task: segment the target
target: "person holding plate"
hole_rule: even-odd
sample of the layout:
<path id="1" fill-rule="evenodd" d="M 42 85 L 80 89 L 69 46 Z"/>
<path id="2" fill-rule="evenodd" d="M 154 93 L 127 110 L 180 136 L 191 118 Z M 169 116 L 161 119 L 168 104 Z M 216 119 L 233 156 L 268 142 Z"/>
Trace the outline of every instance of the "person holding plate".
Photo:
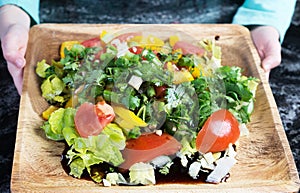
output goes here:
<path id="1" fill-rule="evenodd" d="M 286 32 L 291 22 L 295 7 L 296 0 L 289 0 L 285 1 L 279 0 L 245 0 L 242 6 L 237 11 L 233 19 L 232 23 L 244 25 L 250 29 L 253 42 L 256 47 L 262 62 L 262 68 L 265 70 L 267 78 L 271 69 L 277 67 L 281 62 L 281 42 L 282 44 Z M 7 66 L 19 94 L 22 92 L 23 73 L 23 69 L 26 63 L 24 55 L 25 56 L 27 45 L 30 26 L 40 23 L 39 18 L 39 0 L 32 0 L 28 1 L 22 0 L 0 0 L 0 36 L 3 55 L 7 62 Z"/>

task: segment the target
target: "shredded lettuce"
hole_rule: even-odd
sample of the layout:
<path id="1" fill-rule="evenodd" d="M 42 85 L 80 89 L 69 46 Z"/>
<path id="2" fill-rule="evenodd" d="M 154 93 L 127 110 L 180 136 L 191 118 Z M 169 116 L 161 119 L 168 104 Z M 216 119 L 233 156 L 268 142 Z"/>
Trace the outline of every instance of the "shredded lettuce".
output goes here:
<path id="1" fill-rule="evenodd" d="M 65 87 L 65 86 L 62 80 L 60 79 L 55 75 L 51 75 L 45 80 L 44 81 L 41 86 L 42 94 L 42 95 L 47 101 L 52 102 L 58 102 L 62 103 L 66 100 L 61 96 L 59 96 L 63 91 Z"/>
<path id="2" fill-rule="evenodd" d="M 65 135 L 71 136 L 69 142 L 72 143 L 70 148 L 67 153 L 67 157 L 69 160 L 71 171 L 70 175 L 72 175 L 75 177 L 80 178 L 84 169 L 86 169 L 92 178 L 96 181 L 101 181 L 103 176 L 99 179 L 92 173 L 91 166 L 105 162 L 110 164 L 115 167 L 121 164 L 124 160 L 120 151 L 125 148 L 125 143 L 126 139 L 120 127 L 115 124 L 109 124 L 104 128 L 103 132 L 96 136 L 90 136 L 87 138 L 77 137 L 75 138 L 73 131 L 69 129 L 70 133 L 65 134 Z"/>
<path id="3" fill-rule="evenodd" d="M 46 74 L 47 69 L 51 67 L 49 64 L 47 64 L 45 59 L 43 59 L 43 60 L 37 63 L 36 73 L 39 77 L 44 78 L 48 77 L 47 76 L 47 72 Z"/>
<path id="4" fill-rule="evenodd" d="M 140 162 L 135 164 L 130 167 L 129 172 L 130 179 L 130 183 L 134 184 L 138 184 L 147 185 L 154 184 L 156 183 L 154 171 L 154 168 L 149 164 L 144 163 Z"/>

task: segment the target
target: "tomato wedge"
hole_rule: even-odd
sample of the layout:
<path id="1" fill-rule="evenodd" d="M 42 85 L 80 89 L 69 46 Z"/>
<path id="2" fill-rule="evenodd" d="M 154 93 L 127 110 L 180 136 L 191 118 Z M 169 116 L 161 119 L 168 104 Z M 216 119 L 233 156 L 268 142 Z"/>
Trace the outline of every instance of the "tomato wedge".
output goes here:
<path id="1" fill-rule="evenodd" d="M 85 137 L 92 136 L 100 134 L 105 126 L 113 120 L 115 115 L 113 111 L 112 107 L 104 102 L 100 102 L 95 105 L 91 103 L 85 102 L 78 109 L 75 115 L 74 120 L 77 132 L 78 132 L 81 137 Z"/>
<path id="2" fill-rule="evenodd" d="M 132 46 L 134 47 L 130 47 L 128 50 L 132 53 L 138 55 L 142 53 L 144 49 L 145 48 L 143 48 L 139 46 Z"/>
<path id="3" fill-rule="evenodd" d="M 187 55 L 185 54 L 190 54 L 203 55 L 205 51 L 199 47 L 196 46 L 187 42 L 183 41 L 177 41 L 173 47 L 174 50 L 180 49 L 182 50 L 182 54 Z"/>
<path id="4" fill-rule="evenodd" d="M 115 114 L 113 108 L 108 104 L 104 101 L 99 101 L 95 106 L 96 113 L 98 117 L 99 122 L 105 127 L 108 123 L 112 122 L 115 116 Z"/>
<path id="5" fill-rule="evenodd" d="M 125 161 L 125 162 L 120 165 L 119 167 L 126 170 L 130 168 L 133 164 L 140 162 L 147 162 L 159 156 L 164 155 L 171 155 L 176 153 L 181 148 L 181 144 L 172 136 L 164 132 L 161 136 L 154 133 L 148 133 L 140 136 L 139 138 L 135 139 L 131 139 L 126 142 L 126 147 L 122 152 L 123 157 Z"/>
<path id="6" fill-rule="evenodd" d="M 92 38 L 84 41 L 80 44 L 88 48 L 97 47 L 102 47 L 102 48 L 99 52 L 95 54 L 95 58 L 99 59 L 102 53 L 103 54 L 105 51 L 105 46 L 104 44 L 99 37 L 94 37 L 96 38 Z"/>
<path id="7" fill-rule="evenodd" d="M 215 112 L 207 119 L 202 128 L 199 132 L 196 139 L 196 147 L 198 151 L 202 153 L 223 151 L 227 149 L 230 143 L 234 144 L 238 139 L 240 135 L 239 124 L 235 117 L 227 109 L 222 109 Z"/>

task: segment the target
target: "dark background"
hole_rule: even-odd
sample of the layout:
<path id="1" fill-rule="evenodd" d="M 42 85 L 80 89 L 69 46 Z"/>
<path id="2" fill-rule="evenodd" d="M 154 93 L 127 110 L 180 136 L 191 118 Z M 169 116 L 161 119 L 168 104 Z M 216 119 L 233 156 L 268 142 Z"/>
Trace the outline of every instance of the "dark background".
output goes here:
<path id="1" fill-rule="evenodd" d="M 40 7 L 40 15 L 41 23 L 231 23 L 234 14 L 243 1 L 215 0 L 158 0 L 154 1 L 148 0 L 129 0 L 112 1 L 104 0 L 100 1 L 90 0 L 62 0 L 58 1 L 48 0 L 41 0 Z M 272 70 L 270 76 L 270 84 L 283 124 L 285 130 L 293 153 L 298 171 L 300 170 L 300 65 L 300 1 L 298 0 L 296 8 L 291 25 L 285 37 L 282 47 L 282 64 L 278 67 Z M 6 64 L 1 51 L 0 58 L 0 192 L 10 192 L 10 179 L 13 157 L 20 98 L 18 95 L 11 78 L 6 68 Z"/>

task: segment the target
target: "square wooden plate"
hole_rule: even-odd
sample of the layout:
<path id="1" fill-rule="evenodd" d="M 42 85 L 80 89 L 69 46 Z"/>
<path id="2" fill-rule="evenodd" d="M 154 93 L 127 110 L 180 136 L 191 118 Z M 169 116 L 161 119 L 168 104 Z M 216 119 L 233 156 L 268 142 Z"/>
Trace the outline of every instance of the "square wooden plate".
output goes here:
<path id="1" fill-rule="evenodd" d="M 26 56 L 27 64 L 24 74 L 24 86 L 21 100 L 14 158 L 11 183 L 11 192 L 138 192 L 142 191 L 147 192 L 262 192 L 298 192 L 300 183 L 297 170 L 294 161 L 279 115 L 270 87 L 260 66 L 260 60 L 252 43 L 249 31 L 241 26 L 229 24 L 184 24 L 160 25 L 109 24 L 105 25 L 99 24 L 41 24 L 33 27 L 30 32 L 30 37 Z M 75 179 L 67 174 L 61 166 L 61 155 L 64 149 L 64 143 L 56 142 L 46 139 L 43 130 L 39 128 L 42 124 L 41 112 L 46 109 L 47 105 L 40 92 L 40 82 L 35 72 L 36 62 L 46 59 L 50 63 L 52 58 L 59 59 L 59 47 L 62 42 L 68 40 L 85 40 L 97 36 L 104 30 L 111 32 L 142 26 L 158 28 L 156 36 L 164 32 L 174 35 L 174 31 L 182 31 L 197 40 L 219 36 L 217 43 L 222 49 L 222 64 L 239 66 L 243 68 L 246 75 L 256 77 L 261 80 L 257 92 L 254 113 L 248 126 L 250 134 L 241 138 L 237 157 L 238 163 L 232 168 L 230 181 L 216 185 L 212 184 L 159 184 L 151 186 L 130 187 L 126 186 L 104 187 L 98 185 L 91 181 Z"/>

